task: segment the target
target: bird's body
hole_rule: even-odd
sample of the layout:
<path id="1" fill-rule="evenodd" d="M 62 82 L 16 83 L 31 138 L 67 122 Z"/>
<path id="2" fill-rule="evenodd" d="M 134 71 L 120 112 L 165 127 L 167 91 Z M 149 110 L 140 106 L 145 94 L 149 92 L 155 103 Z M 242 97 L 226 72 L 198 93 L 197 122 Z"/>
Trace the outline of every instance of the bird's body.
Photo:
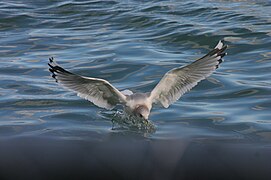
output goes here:
<path id="1" fill-rule="evenodd" d="M 225 51 L 227 47 L 222 41 L 219 41 L 215 48 L 206 55 L 190 64 L 186 66 L 175 68 L 167 72 L 156 86 L 151 92 L 143 93 L 134 93 L 129 90 L 119 91 L 107 81 L 103 79 L 80 76 L 70 72 L 57 65 L 53 58 L 50 58 L 49 69 L 52 73 L 52 77 L 54 78 L 65 87 L 76 92 L 79 96 L 88 100 L 100 107 L 107 109 L 112 109 L 118 104 L 123 105 L 125 112 L 134 116 L 147 120 L 151 111 L 153 104 L 160 104 L 167 109 L 171 104 L 178 100 L 182 95 L 194 87 L 199 82 L 212 74 L 222 61 L 222 57 L 226 55 Z"/>
<path id="2" fill-rule="evenodd" d="M 127 96 L 127 102 L 125 105 L 124 110 L 130 114 L 133 114 L 139 117 L 141 117 L 145 119 L 148 119 L 150 112 L 152 108 L 152 103 L 150 97 L 150 93 L 136 93 Z"/>

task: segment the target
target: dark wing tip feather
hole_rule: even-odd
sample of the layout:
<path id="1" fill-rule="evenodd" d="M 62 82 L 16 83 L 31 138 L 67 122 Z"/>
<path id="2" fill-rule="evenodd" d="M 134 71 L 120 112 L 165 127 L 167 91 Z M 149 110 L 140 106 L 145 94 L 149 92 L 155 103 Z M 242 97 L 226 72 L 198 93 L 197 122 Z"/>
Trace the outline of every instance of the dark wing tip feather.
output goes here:
<path id="1" fill-rule="evenodd" d="M 54 74 L 54 70 L 51 68 L 49 68 L 49 71 Z M 50 66 L 50 65 L 49 64 L 49 66 Z"/>
<path id="2" fill-rule="evenodd" d="M 49 59 L 50 63 L 52 63 L 54 59 L 55 58 L 51 57 Z"/>
<path id="3" fill-rule="evenodd" d="M 51 58 L 49 58 L 50 63 L 48 63 L 48 64 L 51 69 L 50 71 L 53 73 L 63 73 L 72 74 L 72 73 L 57 65 L 53 59 L 53 57 Z"/>
<path id="4" fill-rule="evenodd" d="M 56 81 L 57 82 L 58 82 L 57 77 L 59 73 L 64 74 L 64 73 L 69 74 L 73 74 L 68 71 L 64 69 L 56 64 L 53 57 L 52 57 L 50 58 L 49 59 L 49 64 L 48 62 L 49 70 L 52 74 L 52 76 Z"/>
<path id="5" fill-rule="evenodd" d="M 203 59 L 207 57 L 214 56 L 214 55 L 221 56 L 222 55 L 223 56 L 228 55 L 226 54 L 224 55 L 223 53 L 228 47 L 228 46 L 223 44 L 226 42 L 223 40 L 220 41 L 224 46 L 220 49 L 216 47 L 217 48 L 212 49 L 211 51 L 201 58 L 197 60 L 199 60 Z"/>
<path id="6" fill-rule="evenodd" d="M 51 70 L 52 69 L 53 70 L 54 67 L 49 63 L 48 64 Z M 52 72 L 53 71 L 51 71 L 51 72 Z"/>
<path id="7" fill-rule="evenodd" d="M 228 45 L 224 45 L 221 49 L 217 49 L 217 56 L 220 56 L 220 59 L 218 59 L 218 63 L 220 63 L 217 65 L 216 66 L 216 70 L 219 66 L 224 60 L 222 58 L 228 54 L 225 52 L 224 52 L 228 47 Z M 223 40 L 220 41 L 224 44 L 226 42 Z"/>
<path id="8" fill-rule="evenodd" d="M 222 53 L 228 48 L 228 45 L 224 45 L 221 49 L 217 49 L 220 50 L 217 52 Z"/>
<path id="9" fill-rule="evenodd" d="M 54 78 L 57 83 L 58 81 L 55 74 L 52 74 L 52 78 Z"/>
<path id="10" fill-rule="evenodd" d="M 225 53 L 221 53 L 219 56 L 222 58 L 226 55 L 228 54 L 224 52 Z"/>

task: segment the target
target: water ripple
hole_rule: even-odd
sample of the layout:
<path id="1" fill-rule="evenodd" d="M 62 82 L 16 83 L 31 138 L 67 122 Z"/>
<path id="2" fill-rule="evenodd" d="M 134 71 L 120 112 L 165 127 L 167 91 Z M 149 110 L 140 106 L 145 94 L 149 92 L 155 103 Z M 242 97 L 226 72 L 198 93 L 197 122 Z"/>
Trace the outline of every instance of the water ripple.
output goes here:
<path id="1" fill-rule="evenodd" d="M 270 58 L 271 36 L 270 3 L 266 2 L 244 1 L 233 2 L 223 1 L 208 2 L 192 1 L 187 2 L 179 1 L 72 1 L 31 1 L 26 0 L 23 4 L 17 1 L 0 2 L 0 51 L 1 55 L 0 68 L 0 105 L 1 111 L 0 134 L 7 136 L 50 136 L 70 139 L 87 138 L 91 136 L 98 139 L 112 131 L 112 121 L 107 117 L 99 114 L 99 109 L 92 104 L 79 98 L 73 92 L 68 92 L 55 84 L 50 78 L 47 68 L 47 61 L 48 57 L 54 56 L 59 63 L 71 71 L 87 76 L 104 78 L 108 80 L 121 90 L 129 88 L 134 91 L 150 91 L 156 84 L 165 72 L 174 67 L 185 65 L 200 57 L 216 44 L 218 40 L 224 38 L 229 47 L 225 61 L 215 74 L 200 84 L 168 109 L 154 108 L 151 119 L 157 127 L 156 132 L 147 138 L 168 139 L 182 137 L 204 137 L 253 138 L 265 141 L 270 139 L 270 84 L 271 67 Z"/>

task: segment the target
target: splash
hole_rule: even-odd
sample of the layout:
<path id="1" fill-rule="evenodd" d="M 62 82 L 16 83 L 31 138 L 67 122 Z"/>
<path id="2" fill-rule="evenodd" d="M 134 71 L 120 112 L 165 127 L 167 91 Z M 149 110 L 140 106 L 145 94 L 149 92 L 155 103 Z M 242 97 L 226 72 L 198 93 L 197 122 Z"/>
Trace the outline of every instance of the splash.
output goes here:
<path id="1" fill-rule="evenodd" d="M 156 131 L 156 127 L 155 126 L 151 121 L 128 114 L 124 111 L 116 111 L 112 119 L 113 127 L 112 129 L 116 130 L 121 129 L 135 131 L 143 132 L 148 133 L 153 133 Z"/>

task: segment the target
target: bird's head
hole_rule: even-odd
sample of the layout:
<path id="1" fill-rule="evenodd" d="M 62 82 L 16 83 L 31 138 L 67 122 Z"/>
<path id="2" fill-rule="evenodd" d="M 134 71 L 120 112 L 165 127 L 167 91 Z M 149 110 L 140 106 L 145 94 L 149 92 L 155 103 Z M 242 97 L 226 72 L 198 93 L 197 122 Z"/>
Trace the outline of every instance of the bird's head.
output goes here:
<path id="1" fill-rule="evenodd" d="M 146 107 L 148 106 L 143 105 L 139 105 L 135 108 L 134 113 L 137 117 L 138 117 L 142 118 L 146 120 L 148 120 L 148 119 L 150 112 L 150 110 Z"/>

